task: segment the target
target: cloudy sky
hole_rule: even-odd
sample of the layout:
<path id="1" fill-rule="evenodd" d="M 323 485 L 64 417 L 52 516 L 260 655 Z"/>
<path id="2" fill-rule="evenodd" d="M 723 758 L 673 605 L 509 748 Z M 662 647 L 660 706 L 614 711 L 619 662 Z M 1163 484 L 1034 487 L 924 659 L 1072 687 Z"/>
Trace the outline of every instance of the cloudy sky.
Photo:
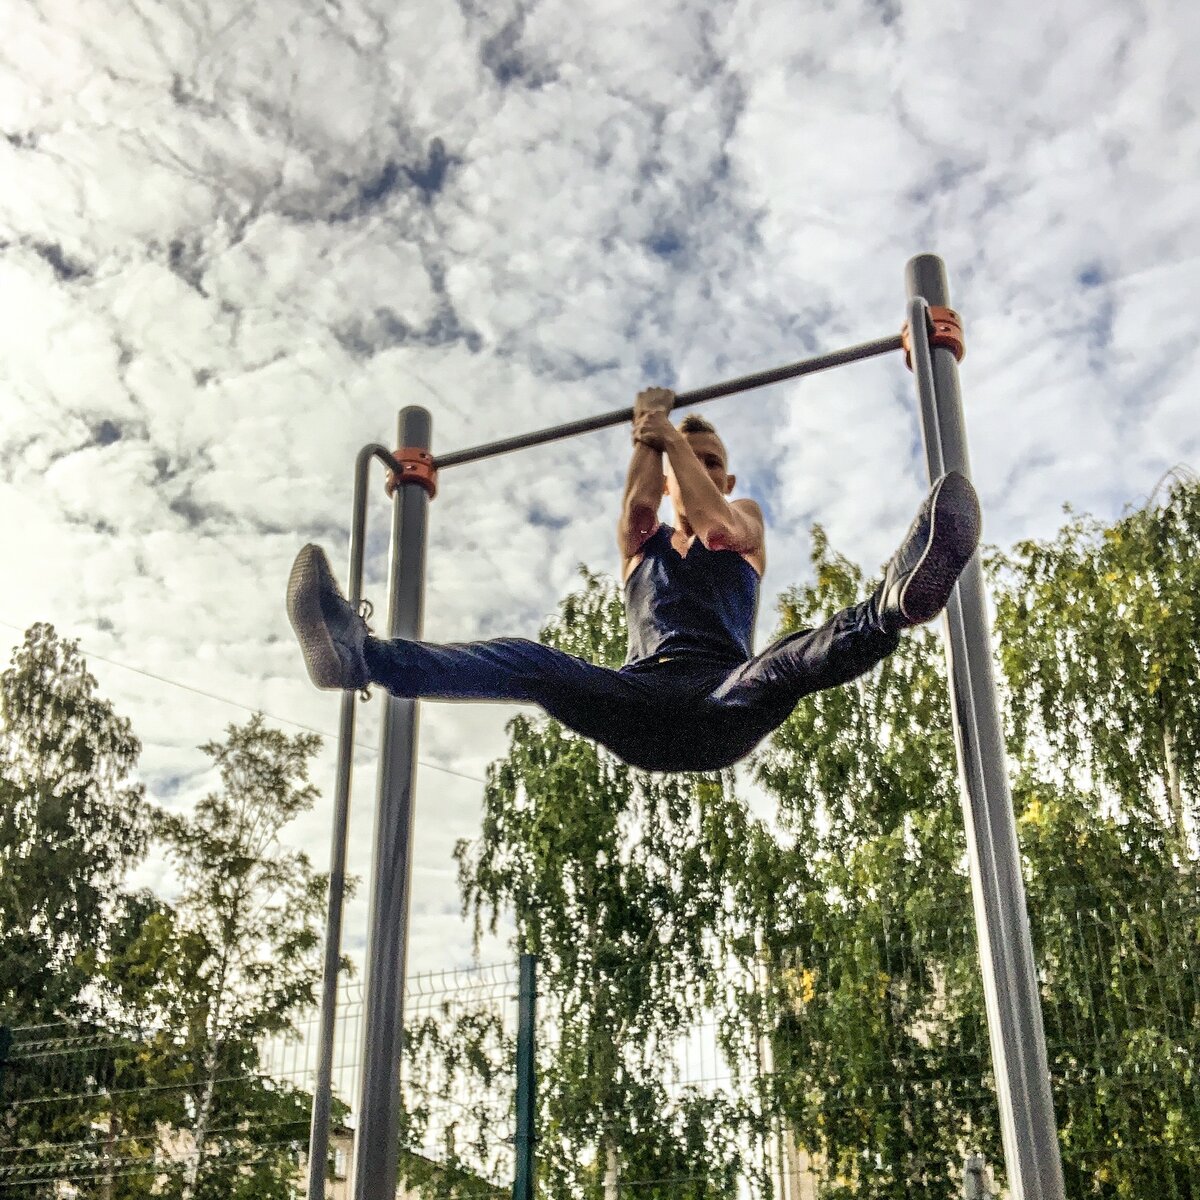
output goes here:
<path id="1" fill-rule="evenodd" d="M 199 745 L 260 707 L 285 728 L 335 729 L 338 701 L 308 684 L 283 611 L 283 584 L 298 545 L 316 539 L 345 567 L 353 458 L 362 443 L 392 440 L 400 406 L 426 405 L 440 452 L 623 406 L 647 383 L 687 388 L 896 332 L 904 316 L 904 262 L 916 252 L 941 253 L 968 333 L 963 379 L 975 473 L 992 542 L 1051 533 L 1065 503 L 1113 518 L 1178 462 L 1200 467 L 1200 359 L 1193 330 L 1200 291 L 1200 24 L 1188 0 L 1003 0 L 973 6 L 887 0 L 496 2 L 18 0 L 7 8 L 0 72 L 0 649 L 39 619 L 80 640 L 105 691 L 144 740 L 143 774 L 159 802 L 185 810 L 211 783 Z M 820 519 L 840 550 L 873 568 L 905 528 L 925 484 L 909 376 L 895 356 L 712 405 L 743 486 L 768 512 L 771 556 L 759 642 L 770 632 L 772 596 L 808 573 L 809 525 Z M 445 640 L 536 632 L 583 563 L 609 571 L 628 434 L 618 429 L 446 472 L 432 512 L 425 636 Z M 508 708 L 427 705 L 423 713 L 412 967 L 443 967 L 467 956 L 449 848 L 477 828 L 482 772 L 504 749 Z M 376 701 L 362 708 L 351 869 L 369 871 Z M 294 833 L 327 865 L 333 747 L 316 766 L 325 799 Z M 374 491 L 368 591 L 380 598 L 386 562 L 387 501 Z M 351 948 L 364 940 L 366 887 L 347 918 Z M 142 880 L 170 893 L 170 872 L 154 860 Z"/>

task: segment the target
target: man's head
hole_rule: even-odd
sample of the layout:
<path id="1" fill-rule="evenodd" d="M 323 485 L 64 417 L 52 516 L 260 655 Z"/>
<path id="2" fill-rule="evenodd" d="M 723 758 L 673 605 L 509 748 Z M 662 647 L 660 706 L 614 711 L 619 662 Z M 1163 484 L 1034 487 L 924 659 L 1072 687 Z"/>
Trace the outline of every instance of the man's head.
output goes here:
<path id="1" fill-rule="evenodd" d="M 736 477 L 727 471 L 727 453 L 724 445 L 712 424 L 704 418 L 690 413 L 679 424 L 677 428 L 685 437 L 693 452 L 722 495 L 728 495 L 735 485 Z M 686 514 L 677 481 L 668 461 L 664 489 L 671 499 L 678 517 L 685 518 Z"/>

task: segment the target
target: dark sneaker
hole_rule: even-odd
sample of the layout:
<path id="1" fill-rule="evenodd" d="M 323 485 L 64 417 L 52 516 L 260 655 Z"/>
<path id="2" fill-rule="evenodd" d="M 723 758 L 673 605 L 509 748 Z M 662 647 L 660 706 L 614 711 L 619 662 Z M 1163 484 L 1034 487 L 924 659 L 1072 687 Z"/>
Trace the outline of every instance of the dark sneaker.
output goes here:
<path id="1" fill-rule="evenodd" d="M 971 482 L 959 472 L 951 471 L 936 482 L 913 522 L 900 548 L 887 565 L 884 581 L 877 595 L 881 623 L 889 633 L 930 621 L 944 609 L 955 583 L 977 547 L 981 529 L 981 516 L 977 496 Z"/>
<path id="2" fill-rule="evenodd" d="M 299 641 L 310 677 L 319 688 L 361 690 L 370 682 L 364 655 L 365 640 L 369 632 L 366 622 L 342 595 L 324 552 L 318 546 L 310 544 L 302 548 L 295 561 L 289 579 L 287 597 L 288 614 Z"/>

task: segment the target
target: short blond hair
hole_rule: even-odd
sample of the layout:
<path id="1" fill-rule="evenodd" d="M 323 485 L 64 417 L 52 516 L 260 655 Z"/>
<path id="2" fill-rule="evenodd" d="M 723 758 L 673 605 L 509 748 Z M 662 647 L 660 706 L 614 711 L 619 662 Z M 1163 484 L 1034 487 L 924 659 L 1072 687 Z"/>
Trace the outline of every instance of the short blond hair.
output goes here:
<path id="1" fill-rule="evenodd" d="M 722 439 L 713 425 L 703 417 L 693 414 L 689 414 L 678 424 L 678 431 L 686 435 L 693 434 L 706 434 L 715 437 L 721 448 L 723 458 L 728 464 L 728 451 Z"/>
<path id="2" fill-rule="evenodd" d="M 678 426 L 678 431 L 685 434 L 704 433 L 717 434 L 715 427 L 703 417 L 695 414 L 686 415 Z"/>

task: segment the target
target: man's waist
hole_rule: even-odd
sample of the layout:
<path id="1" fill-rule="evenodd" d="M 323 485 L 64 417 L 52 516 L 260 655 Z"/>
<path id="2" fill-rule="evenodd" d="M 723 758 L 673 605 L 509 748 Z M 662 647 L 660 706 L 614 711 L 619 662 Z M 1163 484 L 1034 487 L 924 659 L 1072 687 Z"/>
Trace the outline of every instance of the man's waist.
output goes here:
<path id="1" fill-rule="evenodd" d="M 629 658 L 625 665 L 632 667 L 646 665 L 660 665 L 673 662 L 693 664 L 699 667 L 709 666 L 730 668 L 746 661 L 748 656 L 741 648 L 733 645 L 719 646 L 709 643 L 690 643 L 684 642 L 663 645 L 647 653 Z"/>

